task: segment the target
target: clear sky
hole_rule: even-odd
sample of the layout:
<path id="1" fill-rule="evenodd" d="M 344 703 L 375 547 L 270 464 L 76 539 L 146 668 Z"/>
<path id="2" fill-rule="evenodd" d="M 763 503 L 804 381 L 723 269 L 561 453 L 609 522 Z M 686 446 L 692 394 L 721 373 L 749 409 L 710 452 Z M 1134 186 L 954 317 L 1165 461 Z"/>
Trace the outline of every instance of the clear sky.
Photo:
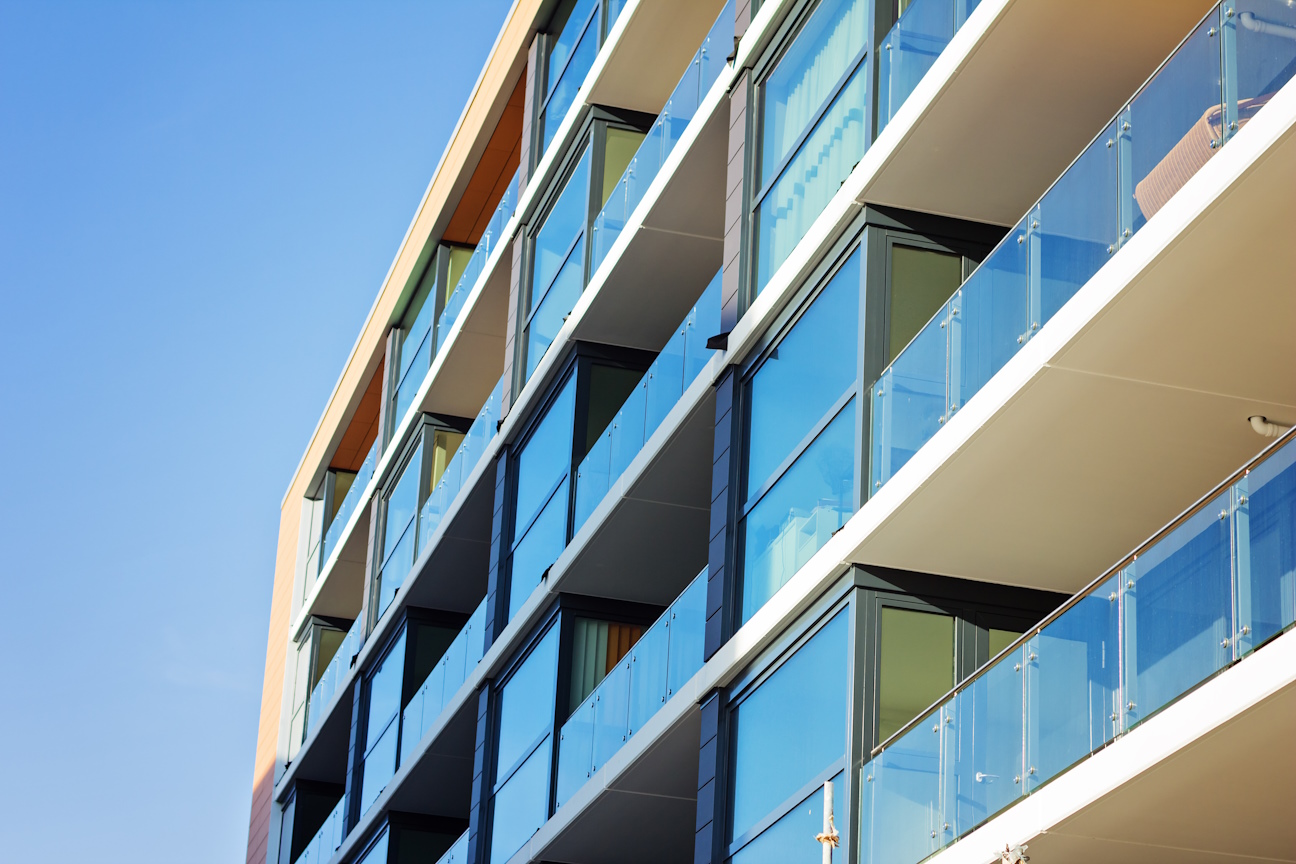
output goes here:
<path id="1" fill-rule="evenodd" d="M 325 2 L 53 2 L 0 0 L 0 451 L 7 456 L 0 496 L 0 860 L 20 862 L 233 862 L 244 855 L 280 499 L 510 5 L 508 0 Z"/>

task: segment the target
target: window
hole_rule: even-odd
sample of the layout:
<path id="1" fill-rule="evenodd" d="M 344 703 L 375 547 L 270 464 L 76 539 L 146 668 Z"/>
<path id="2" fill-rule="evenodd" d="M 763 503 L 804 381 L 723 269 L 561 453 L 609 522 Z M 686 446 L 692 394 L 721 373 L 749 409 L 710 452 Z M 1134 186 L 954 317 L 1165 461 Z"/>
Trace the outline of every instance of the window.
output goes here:
<path id="1" fill-rule="evenodd" d="M 521 344 L 524 358 L 525 380 L 529 379 L 556 336 L 567 316 L 579 298 L 585 283 L 585 241 L 588 223 L 590 166 L 590 152 L 587 146 L 533 239 L 533 257 L 528 306 Z"/>
<path id="2" fill-rule="evenodd" d="M 415 443 L 383 500 L 384 514 L 380 558 L 381 562 L 374 588 L 375 610 L 373 621 L 379 619 L 389 606 L 413 565 L 417 550 L 417 514 L 422 500 L 426 495 L 423 466 L 422 435 L 415 435 Z"/>
<path id="3" fill-rule="evenodd" d="M 947 614 L 885 606 L 881 611 L 879 626 L 878 717 L 878 740 L 885 740 L 947 693 L 955 683 L 955 619 Z"/>
<path id="4" fill-rule="evenodd" d="M 855 250 L 776 345 L 768 351 L 746 384 L 747 421 L 745 487 L 740 526 L 742 563 L 741 622 L 747 621 L 831 536 L 855 510 L 860 446 L 857 442 L 857 394 L 861 363 L 859 349 L 862 252 Z"/>
<path id="5" fill-rule="evenodd" d="M 518 455 L 515 470 L 514 535 L 508 595 L 508 620 L 512 618 L 539 583 L 542 575 L 561 553 L 567 542 L 569 491 L 569 478 L 572 461 L 572 438 L 575 410 L 576 379 L 573 375 L 554 399 Z"/>
<path id="6" fill-rule="evenodd" d="M 411 406 L 431 364 L 434 342 L 433 326 L 437 315 L 437 290 L 440 256 L 435 251 L 398 325 L 400 331 L 396 367 L 395 386 L 391 396 L 391 417 L 388 435 L 396 430 Z"/>
<path id="7" fill-rule="evenodd" d="M 734 861 L 769 861 L 796 860 L 802 856 L 785 854 L 789 840 L 806 825 L 813 825 L 808 838 L 822 829 L 822 813 L 807 815 L 806 810 L 822 806 L 822 783 L 840 775 L 846 766 L 847 726 L 851 686 L 849 613 L 839 611 L 733 708 L 731 716 L 731 754 L 728 850 Z M 838 796 L 834 808 L 840 813 L 848 812 L 845 794 Z M 804 845 L 804 835 L 793 848 Z"/>
<path id="8" fill-rule="evenodd" d="M 593 65 L 600 45 L 622 10 L 626 0 L 563 0 L 550 20 L 548 31 L 557 35 L 551 37 L 544 60 L 544 86 L 538 100 L 540 106 L 538 118 L 540 137 L 537 160 L 547 151 L 559 126 L 574 104 L 576 95 Z"/>
<path id="9" fill-rule="evenodd" d="M 566 160 L 565 179 L 560 179 L 538 222 L 528 231 L 530 270 L 520 310 L 517 367 L 521 373 L 519 387 L 531 378 L 581 296 L 593 269 L 591 246 L 591 225 L 616 188 L 644 136 L 643 131 L 596 109 Z"/>
<path id="10" fill-rule="evenodd" d="M 548 818 L 559 638 L 560 628 L 552 625 L 500 689 L 496 701 L 496 745 L 489 861 L 499 864 L 508 860 Z"/>
<path id="11" fill-rule="evenodd" d="M 403 630 L 368 678 L 365 685 L 366 703 L 364 744 L 355 748 L 363 755 L 359 758 L 360 790 L 358 815 L 363 815 L 377 799 L 395 772 L 397 764 L 400 719 L 405 663 L 405 634 Z"/>
<path id="12" fill-rule="evenodd" d="M 758 155 L 754 180 L 753 215 L 755 259 L 754 294 L 758 294 L 794 248 L 863 155 L 866 145 L 868 16 L 872 6 L 864 0 L 822 0 L 759 86 Z"/>

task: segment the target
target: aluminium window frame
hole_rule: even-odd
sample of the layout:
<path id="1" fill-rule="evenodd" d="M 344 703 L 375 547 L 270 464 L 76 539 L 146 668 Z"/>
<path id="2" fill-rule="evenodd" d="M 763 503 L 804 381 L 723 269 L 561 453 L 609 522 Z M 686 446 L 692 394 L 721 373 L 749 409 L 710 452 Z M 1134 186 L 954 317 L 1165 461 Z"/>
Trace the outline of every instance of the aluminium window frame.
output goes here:
<path id="1" fill-rule="evenodd" d="M 792 162 L 825 115 L 862 67 L 869 103 L 864 113 L 865 154 L 874 140 L 876 127 L 876 44 L 879 32 L 879 0 L 871 0 L 875 13 L 868 16 L 863 49 L 855 55 L 795 140 L 794 144 L 757 187 L 757 172 L 763 157 L 762 129 L 765 111 L 765 83 L 804 30 L 805 26 L 826 0 L 803 0 L 800 6 L 787 14 L 769 44 L 752 67 L 747 84 L 747 104 L 752 108 L 747 112 L 745 158 L 743 177 L 741 238 L 744 251 L 740 256 L 739 319 L 756 299 L 759 289 L 755 281 L 759 269 L 758 226 L 757 214 L 761 204 Z"/>
<path id="2" fill-rule="evenodd" d="M 411 529 L 415 533 L 413 539 L 414 548 L 411 553 L 411 571 L 404 574 L 401 586 L 410 578 L 419 557 L 418 532 L 419 512 L 430 491 L 430 474 L 427 463 L 432 445 L 428 430 L 438 428 L 431 415 L 421 414 L 416 420 L 387 473 L 375 498 L 375 504 L 379 509 L 374 547 L 371 553 L 373 577 L 368 587 L 366 607 L 369 611 L 370 618 L 366 632 L 373 633 L 387 610 L 379 608 L 383 575 L 391 556 L 384 556 L 388 523 L 388 498 L 402 479 L 416 453 L 420 460 L 415 506 L 410 521 L 396 542 L 397 547 Z M 393 595 L 389 608 L 397 603 L 397 596 Z"/>
<path id="3" fill-rule="evenodd" d="M 865 373 L 869 365 L 867 331 L 870 318 L 869 297 L 869 252 L 864 235 L 864 213 L 855 222 L 829 249 L 739 367 L 735 396 L 738 422 L 735 482 L 730 483 L 731 523 L 734 527 L 731 554 L 733 578 L 727 592 L 730 606 L 728 637 L 743 625 L 742 592 L 746 564 L 744 553 L 748 515 L 770 492 L 854 398 L 855 448 L 853 512 L 857 512 L 869 496 L 863 486 L 868 475 L 869 415 Z M 752 380 L 852 256 L 857 253 L 861 255 L 855 380 L 753 492 L 748 487 L 748 467 L 752 401 L 750 390 Z"/>
<path id="4" fill-rule="evenodd" d="M 516 438 L 506 445 L 503 458 L 507 458 L 506 479 L 506 502 L 504 506 L 499 570 L 501 574 L 496 592 L 496 608 L 488 612 L 497 622 L 497 633 L 509 622 L 508 611 L 511 600 L 514 552 L 564 482 L 568 484 L 563 546 L 564 550 L 574 537 L 575 475 L 588 451 L 578 438 L 588 427 L 592 370 L 595 365 L 646 371 L 657 354 L 640 350 L 578 341 L 573 344 L 526 420 L 521 426 Z M 518 525 L 516 512 L 519 458 L 569 382 L 575 387 L 569 460 L 564 474 L 555 481 L 546 494 L 544 500 L 523 526 Z"/>
<path id="5" fill-rule="evenodd" d="M 556 737 L 561 725 L 557 718 L 559 705 L 565 701 L 564 682 L 570 676 L 564 676 L 564 633 L 562 629 L 562 603 L 554 603 L 515 651 L 512 658 L 489 686 L 488 741 L 486 752 L 488 763 L 483 769 L 482 789 L 485 800 L 485 828 L 479 832 L 479 860 L 488 861 L 494 830 L 495 802 L 497 793 L 509 783 L 518 771 L 543 743 L 547 736 L 551 742 L 550 747 L 545 815 L 546 820 L 552 815 L 557 759 Z M 500 707 L 504 690 L 534 653 L 539 645 L 556 628 L 557 643 L 554 676 L 555 695 L 554 704 L 546 731 L 538 735 L 514 764 L 501 773 L 498 763 L 500 728 Z"/>
<path id="6" fill-rule="evenodd" d="M 386 428 L 379 431 L 385 445 L 390 445 L 403 417 L 396 414 L 396 400 L 401 387 L 414 369 L 404 367 L 407 352 L 405 344 L 408 334 L 400 325 L 423 284 L 430 274 L 433 280 L 423 304 L 433 303 L 426 339 L 429 346 L 429 367 L 421 373 L 425 379 L 435 359 L 439 342 L 438 323 L 445 306 L 445 285 L 448 280 L 449 246 L 439 240 L 427 244 L 415 266 L 418 277 L 406 284 L 400 315 L 391 329 L 402 334 L 393 341 L 391 352 L 391 373 L 388 378 L 385 400 Z M 424 342 L 420 342 L 414 349 L 415 355 Z"/>
<path id="7" fill-rule="evenodd" d="M 353 780 L 348 784 L 346 812 L 346 831 L 351 830 L 361 822 L 368 811 L 359 810 L 363 796 L 364 768 L 372 748 L 366 749 L 360 739 L 369 737 L 372 679 L 385 661 L 392 656 L 399 642 L 404 655 L 401 659 L 401 688 L 395 715 L 387 724 L 395 723 L 395 763 L 392 776 L 400 769 L 401 724 L 409 658 L 408 617 L 402 616 L 373 657 L 360 672 L 356 690 L 351 746 L 353 752 L 349 757 L 348 773 Z"/>
<path id="8" fill-rule="evenodd" d="M 855 752 L 853 730 L 859 726 L 856 715 L 858 703 L 853 694 L 858 685 L 860 656 L 856 649 L 859 615 L 857 593 L 848 574 L 841 578 L 787 629 L 724 691 L 722 707 L 720 763 L 716 778 L 723 795 L 723 810 L 717 816 L 713 859 L 728 864 L 729 860 L 803 802 L 827 781 L 846 771 L 844 794 L 835 798 L 835 811 L 849 813 L 858 810 L 852 775 L 859 776 L 853 768 L 859 761 Z M 844 754 L 784 800 L 740 836 L 729 841 L 733 817 L 734 726 L 733 715 L 738 707 L 776 673 L 803 647 L 841 613 L 847 614 L 846 625 L 851 648 L 846 657 L 847 680 L 852 682 L 852 695 L 848 696 L 843 740 Z M 841 834 L 843 860 L 851 861 L 855 835 L 843 830 Z"/>
<path id="9" fill-rule="evenodd" d="M 568 264 L 577 242 L 582 244 L 581 278 L 581 295 L 585 291 L 593 274 L 592 259 L 592 228 L 603 207 L 601 182 L 606 164 L 607 130 L 613 128 L 645 134 L 658 117 L 634 111 L 590 106 L 590 110 L 559 161 L 553 178 L 538 199 L 531 216 L 517 234 L 524 242 L 522 274 L 519 283 L 518 311 L 514 343 L 513 384 L 515 393 L 520 392 L 531 377 L 525 372 L 528 361 L 527 346 L 531 325 L 538 309 L 547 297 L 563 268 Z M 590 159 L 585 195 L 585 209 L 581 232 L 569 243 L 562 263 L 537 297 L 534 284 L 535 274 L 536 239 L 587 151 Z"/>

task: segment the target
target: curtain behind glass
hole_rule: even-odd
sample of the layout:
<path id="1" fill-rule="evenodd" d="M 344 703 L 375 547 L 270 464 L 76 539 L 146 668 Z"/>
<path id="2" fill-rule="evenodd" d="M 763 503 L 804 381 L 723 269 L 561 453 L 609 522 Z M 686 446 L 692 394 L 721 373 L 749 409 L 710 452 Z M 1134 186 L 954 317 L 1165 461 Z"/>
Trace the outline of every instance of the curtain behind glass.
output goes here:
<path id="1" fill-rule="evenodd" d="M 591 619 L 579 618 L 574 622 L 571 697 L 569 711 L 574 711 L 594 690 L 606 675 L 629 651 L 642 635 L 643 627 Z"/>
<path id="2" fill-rule="evenodd" d="M 850 66 L 851 62 L 866 46 L 868 4 L 860 0 L 825 0 L 814 13 L 765 83 L 760 182 L 768 182 L 773 169 L 786 155 Z"/>

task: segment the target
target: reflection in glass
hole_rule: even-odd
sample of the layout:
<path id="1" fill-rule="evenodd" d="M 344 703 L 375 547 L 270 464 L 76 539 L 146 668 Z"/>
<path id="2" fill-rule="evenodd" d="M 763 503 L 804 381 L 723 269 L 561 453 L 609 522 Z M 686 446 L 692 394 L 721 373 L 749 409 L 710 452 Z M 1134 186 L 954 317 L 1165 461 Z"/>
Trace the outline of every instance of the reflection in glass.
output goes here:
<path id="1" fill-rule="evenodd" d="M 853 397 L 766 494 L 747 514 L 744 525 L 742 587 L 742 621 L 746 621 L 818 551 L 854 512 L 855 420 Z"/>
<path id="2" fill-rule="evenodd" d="M 847 677 L 848 615 L 841 611 L 734 709 L 731 727 L 732 739 L 730 841 L 740 838 L 771 811 L 845 755 L 847 701 L 850 689 Z"/>
<path id="3" fill-rule="evenodd" d="M 858 373 L 858 312 L 861 253 L 857 250 L 832 278 L 751 379 L 747 480 L 747 496 L 755 494 L 856 380 Z"/>
<path id="4" fill-rule="evenodd" d="M 849 81 L 786 166 L 761 198 L 756 215 L 757 264 L 755 288 L 758 294 L 822 212 L 862 157 L 866 148 L 865 119 L 867 108 L 867 65 L 861 63 Z"/>

